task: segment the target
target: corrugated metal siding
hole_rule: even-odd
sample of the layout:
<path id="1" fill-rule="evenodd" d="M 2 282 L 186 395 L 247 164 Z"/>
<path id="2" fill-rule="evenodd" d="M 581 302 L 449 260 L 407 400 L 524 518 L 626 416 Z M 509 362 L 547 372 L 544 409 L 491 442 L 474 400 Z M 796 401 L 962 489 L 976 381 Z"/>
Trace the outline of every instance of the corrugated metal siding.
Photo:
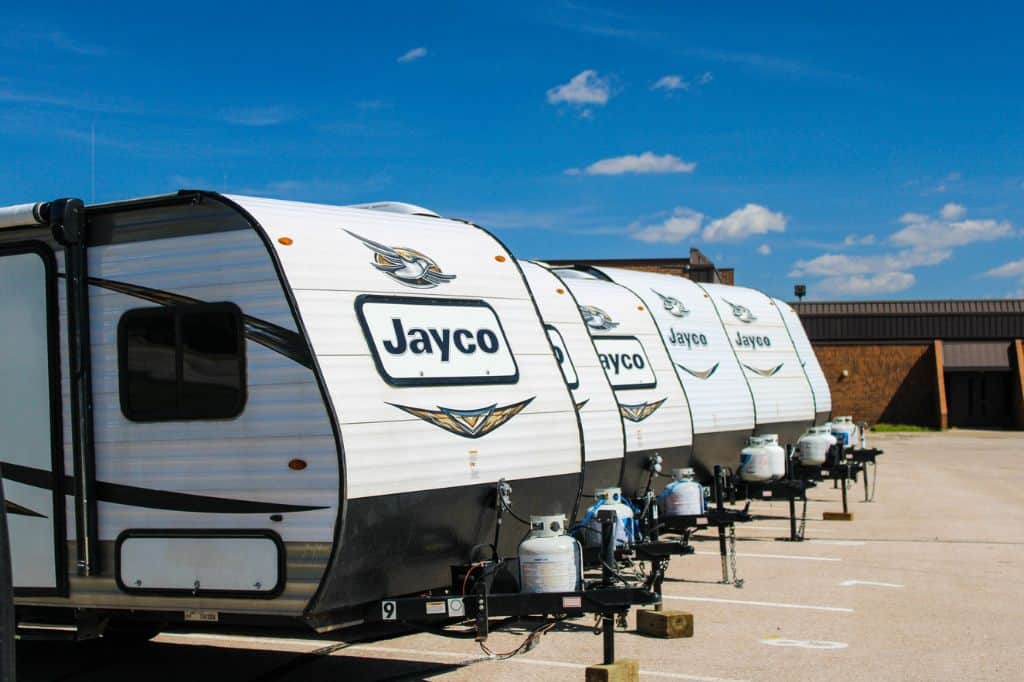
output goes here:
<path id="1" fill-rule="evenodd" d="M 792 305 L 800 316 L 810 339 L 814 342 L 883 341 L 900 341 L 940 339 L 953 340 L 1011 339 L 1024 337 L 1024 300 L 947 300 L 941 301 L 831 302 L 796 303 Z"/>
<path id="2" fill-rule="evenodd" d="M 946 370 L 1007 370 L 1011 369 L 1010 360 L 1011 343 L 1004 341 L 997 342 L 952 342 L 943 344 L 943 365 Z"/>

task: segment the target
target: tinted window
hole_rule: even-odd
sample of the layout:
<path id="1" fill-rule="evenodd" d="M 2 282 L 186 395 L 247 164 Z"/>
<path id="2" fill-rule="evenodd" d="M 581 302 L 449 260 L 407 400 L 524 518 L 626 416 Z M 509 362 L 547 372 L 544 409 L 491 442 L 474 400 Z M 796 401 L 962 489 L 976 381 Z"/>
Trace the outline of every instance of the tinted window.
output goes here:
<path id="1" fill-rule="evenodd" d="M 132 310 L 125 313 L 119 323 L 119 362 L 121 408 L 126 417 L 134 421 L 160 421 L 233 418 L 242 412 L 246 397 L 244 344 L 241 313 L 237 306 L 227 303 L 186 305 Z"/>

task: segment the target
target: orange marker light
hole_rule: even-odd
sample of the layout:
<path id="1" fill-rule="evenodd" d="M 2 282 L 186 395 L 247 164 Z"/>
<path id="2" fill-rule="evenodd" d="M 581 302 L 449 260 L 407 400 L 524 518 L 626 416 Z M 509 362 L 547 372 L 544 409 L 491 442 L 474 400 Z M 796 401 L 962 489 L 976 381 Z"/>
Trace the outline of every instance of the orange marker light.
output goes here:
<path id="1" fill-rule="evenodd" d="M 643 311 L 645 310 L 644 306 L 640 305 L 638 306 L 637 307 L 638 311 Z"/>
<path id="2" fill-rule="evenodd" d="M 287 237 L 280 237 L 278 240 L 279 243 L 286 246 L 289 246 L 293 244 L 293 240 L 291 238 Z"/>
<path id="3" fill-rule="evenodd" d="M 498 255 L 494 257 L 497 262 L 504 262 L 507 260 L 505 256 L 501 255 Z"/>
<path id="4" fill-rule="evenodd" d="M 565 290 L 561 288 L 557 288 L 556 291 L 557 294 L 561 295 L 565 294 Z"/>
<path id="5" fill-rule="evenodd" d="M 299 471 L 304 470 L 307 466 L 307 462 L 304 460 L 296 458 L 289 461 L 288 464 L 289 469 L 295 471 Z"/>

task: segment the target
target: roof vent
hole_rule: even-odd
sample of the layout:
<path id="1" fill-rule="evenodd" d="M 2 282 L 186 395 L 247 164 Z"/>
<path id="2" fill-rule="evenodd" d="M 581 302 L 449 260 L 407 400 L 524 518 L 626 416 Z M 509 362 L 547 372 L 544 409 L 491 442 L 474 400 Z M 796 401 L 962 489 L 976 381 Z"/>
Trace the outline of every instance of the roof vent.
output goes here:
<path id="1" fill-rule="evenodd" d="M 385 201 L 362 204 L 350 205 L 349 207 L 409 215 L 423 216 L 428 217 L 441 218 L 441 215 L 427 208 L 408 203 L 401 202 Z"/>

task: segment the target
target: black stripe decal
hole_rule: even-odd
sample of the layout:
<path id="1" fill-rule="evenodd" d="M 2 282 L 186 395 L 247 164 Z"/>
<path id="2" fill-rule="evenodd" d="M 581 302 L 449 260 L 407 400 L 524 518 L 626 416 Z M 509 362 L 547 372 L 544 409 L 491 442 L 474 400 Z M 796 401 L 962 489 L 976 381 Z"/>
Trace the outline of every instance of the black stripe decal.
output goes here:
<path id="1" fill-rule="evenodd" d="M 46 516 L 9 500 L 5 500 L 5 509 L 6 513 L 13 515 L 25 516 L 39 518 L 46 518 Z"/>
<path id="2" fill-rule="evenodd" d="M 310 369 L 314 367 L 307 346 L 300 334 L 261 319 L 243 315 L 244 331 L 246 338 L 280 354 Z M 181 304 L 203 303 L 203 301 L 182 295 L 132 284 L 99 278 L 89 277 L 88 281 L 92 285 L 166 306 Z"/>
<path id="3" fill-rule="evenodd" d="M 296 505 L 240 500 L 151 489 L 106 482 L 97 481 L 96 492 L 99 501 L 149 509 L 203 513 L 244 514 L 265 514 L 321 510 L 327 507 Z M 53 489 L 53 475 L 50 471 L 3 462 L 0 467 L 4 479 L 43 489 Z M 72 494 L 74 483 L 72 476 L 65 476 L 63 483 L 65 494 Z"/>

